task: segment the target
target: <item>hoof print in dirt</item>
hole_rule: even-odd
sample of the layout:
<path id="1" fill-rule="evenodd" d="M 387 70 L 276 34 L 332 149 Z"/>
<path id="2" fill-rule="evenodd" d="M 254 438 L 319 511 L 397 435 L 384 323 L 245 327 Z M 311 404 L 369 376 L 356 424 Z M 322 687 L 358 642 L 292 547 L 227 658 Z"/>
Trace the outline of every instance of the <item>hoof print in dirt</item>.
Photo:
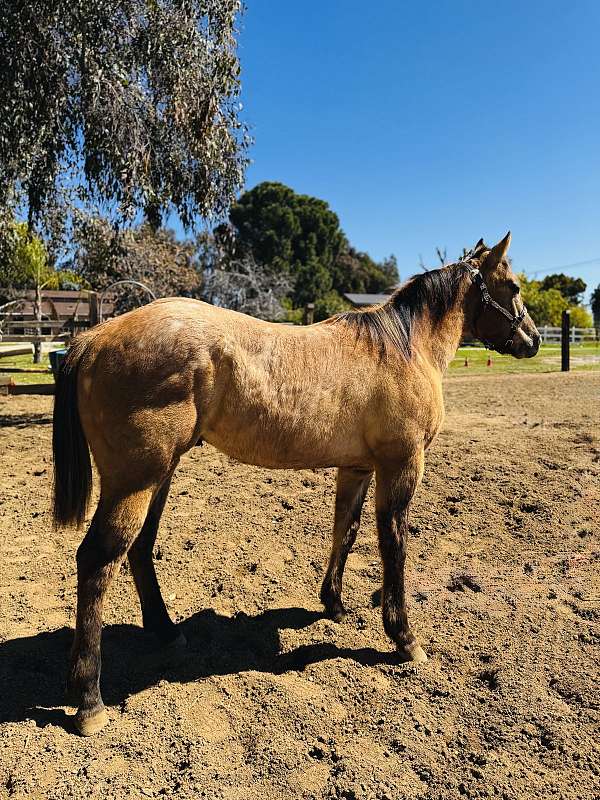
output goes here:
<path id="1" fill-rule="evenodd" d="M 480 671 L 477 676 L 479 681 L 492 691 L 499 689 L 499 677 L 500 671 L 498 667 L 490 666 Z"/>
<path id="2" fill-rule="evenodd" d="M 534 514 L 539 512 L 543 510 L 542 505 L 538 502 L 527 502 L 523 501 L 519 506 L 520 510 L 525 513 Z"/>
<path id="3" fill-rule="evenodd" d="M 480 581 L 476 576 L 466 573 L 456 573 L 451 576 L 446 588 L 452 592 L 460 591 L 464 593 L 467 589 L 473 592 L 482 592 L 482 587 Z"/>

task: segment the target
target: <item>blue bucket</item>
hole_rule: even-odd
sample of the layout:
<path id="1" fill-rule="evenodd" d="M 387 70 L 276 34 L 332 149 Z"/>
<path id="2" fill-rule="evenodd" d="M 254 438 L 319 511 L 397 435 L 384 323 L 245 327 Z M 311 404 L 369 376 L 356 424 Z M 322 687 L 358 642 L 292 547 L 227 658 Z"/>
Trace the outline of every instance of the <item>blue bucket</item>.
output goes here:
<path id="1" fill-rule="evenodd" d="M 57 373 L 68 351 L 66 348 L 62 349 L 54 350 L 49 352 L 49 357 L 51 369 L 54 376 L 56 378 Z"/>

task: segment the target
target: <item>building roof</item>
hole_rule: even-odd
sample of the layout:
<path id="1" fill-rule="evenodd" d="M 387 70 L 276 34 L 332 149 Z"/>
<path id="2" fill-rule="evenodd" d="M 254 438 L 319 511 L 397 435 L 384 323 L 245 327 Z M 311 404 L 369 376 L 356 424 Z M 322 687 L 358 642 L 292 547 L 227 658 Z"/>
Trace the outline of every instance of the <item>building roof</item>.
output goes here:
<path id="1" fill-rule="evenodd" d="M 381 304 L 386 302 L 390 296 L 389 294 L 345 293 L 344 298 L 354 306 L 357 307 L 361 307 Z"/>

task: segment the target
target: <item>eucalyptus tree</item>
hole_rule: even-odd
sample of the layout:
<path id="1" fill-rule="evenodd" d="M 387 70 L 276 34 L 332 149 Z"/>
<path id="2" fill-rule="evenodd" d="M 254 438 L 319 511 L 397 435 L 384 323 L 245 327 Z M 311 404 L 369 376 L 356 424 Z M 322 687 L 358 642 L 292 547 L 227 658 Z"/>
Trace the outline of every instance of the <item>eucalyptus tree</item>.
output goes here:
<path id="1" fill-rule="evenodd" d="M 197 219 L 223 216 L 242 183 L 249 137 L 240 115 L 240 74 L 236 40 L 241 0 L 7 0 L 0 4 L 0 217 L 7 221 L 16 213 L 28 218 L 31 227 L 56 239 L 77 213 L 101 210 L 118 226 L 142 218 L 156 226 L 175 211 L 187 228 Z"/>

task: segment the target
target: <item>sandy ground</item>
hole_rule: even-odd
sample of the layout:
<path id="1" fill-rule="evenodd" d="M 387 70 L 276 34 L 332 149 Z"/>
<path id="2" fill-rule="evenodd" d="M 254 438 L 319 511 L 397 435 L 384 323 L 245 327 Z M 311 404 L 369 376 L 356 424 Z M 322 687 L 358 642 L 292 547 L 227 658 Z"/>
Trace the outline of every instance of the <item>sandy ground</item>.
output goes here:
<path id="1" fill-rule="evenodd" d="M 371 491 L 356 546 L 346 569 L 345 600 L 349 614 L 339 626 L 322 617 L 317 595 L 328 550 L 334 492 L 334 471 L 270 472 L 237 464 L 205 445 L 184 457 L 168 502 L 155 557 L 165 597 L 190 642 L 183 655 L 166 656 L 139 627 L 140 614 L 131 577 L 124 568 L 112 589 L 105 615 L 102 682 L 111 722 L 97 738 L 84 739 L 72 734 L 62 692 L 75 605 L 74 555 L 81 533 L 52 531 L 49 516 L 51 399 L 0 397 L 0 798 L 224 798 L 231 800 L 307 798 L 383 799 L 484 797 L 600 799 L 600 373 L 578 374 L 449 378 L 446 384 L 448 420 L 428 456 L 426 476 L 413 508 L 408 576 L 412 626 L 431 658 L 419 668 L 397 664 L 382 628 L 376 594 L 380 576 Z"/>

